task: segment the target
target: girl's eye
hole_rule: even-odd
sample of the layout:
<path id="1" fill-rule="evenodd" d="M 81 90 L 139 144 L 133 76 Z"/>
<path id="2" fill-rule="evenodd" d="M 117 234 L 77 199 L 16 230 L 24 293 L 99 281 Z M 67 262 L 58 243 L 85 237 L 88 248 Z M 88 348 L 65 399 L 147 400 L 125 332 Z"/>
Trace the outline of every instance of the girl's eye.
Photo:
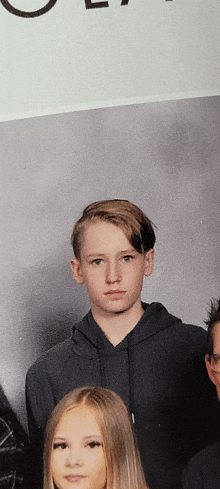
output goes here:
<path id="1" fill-rule="evenodd" d="M 67 444 L 63 442 L 56 442 L 58 443 L 54 443 L 53 448 L 55 450 L 59 448 L 62 450 L 65 450 L 63 449 L 67 448 Z"/>
<path id="2" fill-rule="evenodd" d="M 91 448 L 93 448 L 97 446 L 101 446 L 102 444 L 98 441 L 92 441 L 88 443 L 88 446 Z"/>

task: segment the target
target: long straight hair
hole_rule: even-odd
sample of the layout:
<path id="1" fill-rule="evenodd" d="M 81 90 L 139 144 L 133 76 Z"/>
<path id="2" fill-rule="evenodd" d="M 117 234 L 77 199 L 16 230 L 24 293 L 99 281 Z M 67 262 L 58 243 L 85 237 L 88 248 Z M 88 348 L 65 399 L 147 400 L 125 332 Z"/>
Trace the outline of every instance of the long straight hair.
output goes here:
<path id="1" fill-rule="evenodd" d="M 106 461 L 107 471 L 107 476 L 106 489 L 148 489 L 142 468 L 140 456 L 130 416 L 125 405 L 119 396 L 110 390 L 104 388 L 86 387 L 81 387 L 68 394 L 57 404 L 52 413 L 47 424 L 44 452 L 44 489 L 55 489 L 51 471 L 51 458 L 55 433 L 62 415 L 76 406 L 83 405 L 93 409 L 94 413 L 102 434 L 103 440 L 103 448 Z"/>

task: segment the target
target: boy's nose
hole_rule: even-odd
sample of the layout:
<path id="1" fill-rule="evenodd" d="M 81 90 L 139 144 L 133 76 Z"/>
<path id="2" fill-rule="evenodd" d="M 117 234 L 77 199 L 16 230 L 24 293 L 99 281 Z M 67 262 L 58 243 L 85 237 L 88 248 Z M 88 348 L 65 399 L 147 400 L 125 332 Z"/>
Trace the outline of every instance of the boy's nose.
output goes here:
<path id="1" fill-rule="evenodd" d="M 121 280 L 121 276 L 119 264 L 115 263 L 112 263 L 108 264 L 106 271 L 106 282 L 109 283 L 113 283 L 118 282 Z"/>

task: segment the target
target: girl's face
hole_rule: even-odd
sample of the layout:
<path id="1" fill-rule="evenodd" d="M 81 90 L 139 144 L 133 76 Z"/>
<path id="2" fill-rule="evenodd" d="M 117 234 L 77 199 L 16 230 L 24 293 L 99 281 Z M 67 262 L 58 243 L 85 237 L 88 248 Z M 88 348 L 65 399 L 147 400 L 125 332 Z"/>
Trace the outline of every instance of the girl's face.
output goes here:
<path id="1" fill-rule="evenodd" d="M 51 470 L 53 481 L 58 489 L 104 489 L 106 486 L 106 478 L 107 470 L 103 446 L 103 438 L 97 421 L 93 409 L 87 406 L 80 405 L 73 408 L 63 414 L 57 427 L 53 441 L 51 460 Z"/>

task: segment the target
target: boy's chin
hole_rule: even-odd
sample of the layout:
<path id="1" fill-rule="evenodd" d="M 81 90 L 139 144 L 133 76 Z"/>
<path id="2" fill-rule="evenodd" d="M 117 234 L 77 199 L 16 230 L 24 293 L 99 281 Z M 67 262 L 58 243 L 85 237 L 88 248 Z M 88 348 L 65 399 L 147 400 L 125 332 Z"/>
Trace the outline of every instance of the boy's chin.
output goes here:
<path id="1" fill-rule="evenodd" d="M 116 315 L 125 314 L 127 312 L 132 309 L 133 305 L 128 304 L 126 305 L 119 304 L 115 304 L 111 306 L 113 307 L 106 308 L 104 311 L 106 314 L 107 315 L 111 315 L 109 316 Z"/>

